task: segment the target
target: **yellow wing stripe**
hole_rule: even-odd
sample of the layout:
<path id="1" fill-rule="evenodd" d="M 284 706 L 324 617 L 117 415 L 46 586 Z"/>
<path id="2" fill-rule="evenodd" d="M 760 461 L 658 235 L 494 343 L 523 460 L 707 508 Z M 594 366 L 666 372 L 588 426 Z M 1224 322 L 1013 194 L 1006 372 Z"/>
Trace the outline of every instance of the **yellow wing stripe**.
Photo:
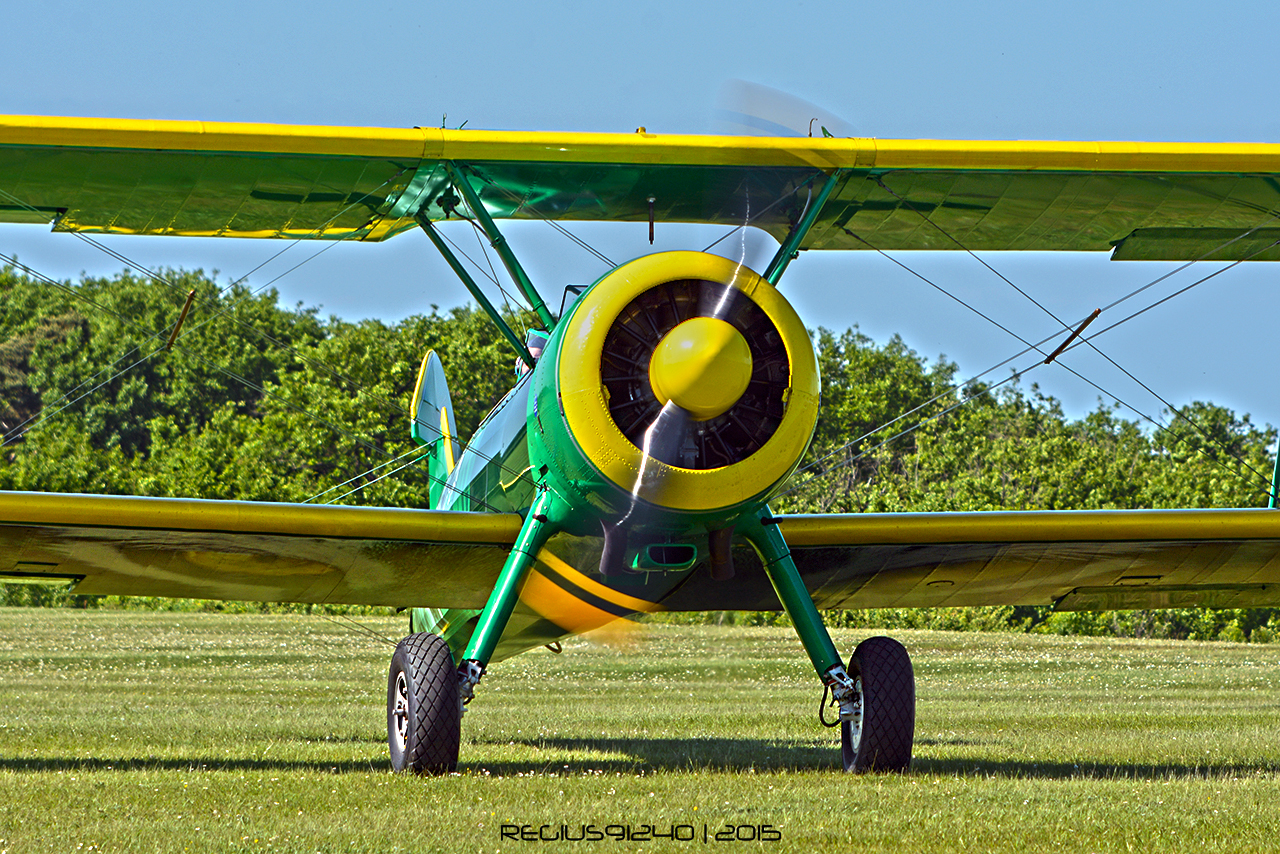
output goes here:
<path id="1" fill-rule="evenodd" d="M 1191 540 L 1280 539 L 1280 511 L 1258 509 L 1205 510 L 979 512 L 975 513 L 821 515 L 780 517 L 780 529 L 791 546 L 815 546 L 1011 542 L 1183 541 Z"/>
<path id="2" fill-rule="evenodd" d="M 212 152 L 266 153 L 393 158 L 420 158 L 426 155 L 426 133 L 419 129 L 347 128 L 341 127 L 296 125 L 25 116 L 0 116 L 0 145 L 31 145 L 115 149 L 144 149 Z"/>
<path id="3" fill-rule="evenodd" d="M 494 545 L 512 545 L 518 534 L 522 520 L 515 514 L 480 513 L 226 501 L 65 494 L 0 492 L 0 524 L 44 524 L 48 525 L 275 534 L 335 538 L 377 539 Z"/>
<path id="4" fill-rule="evenodd" d="M 766 138 L 689 135 L 464 131 L 424 128 L 407 129 L 28 116 L 0 116 L 0 145 L 64 146 L 95 149 L 134 149 L 438 160 L 634 164 L 672 164 L 723 166 L 811 166 L 822 168 L 1033 170 L 1105 172 L 1280 173 L 1280 143 L 1187 143 Z"/>

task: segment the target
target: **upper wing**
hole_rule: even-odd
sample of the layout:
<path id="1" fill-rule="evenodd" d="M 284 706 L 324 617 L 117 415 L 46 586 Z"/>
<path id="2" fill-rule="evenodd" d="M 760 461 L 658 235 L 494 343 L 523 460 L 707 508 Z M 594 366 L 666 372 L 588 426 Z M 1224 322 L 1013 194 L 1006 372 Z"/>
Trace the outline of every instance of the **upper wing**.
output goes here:
<path id="1" fill-rule="evenodd" d="M 780 526 L 807 586 L 820 608 L 920 607 L 992 605 L 1055 605 L 1060 610 L 1097 610 L 1194 606 L 1225 608 L 1280 605 L 1280 511 L 1256 510 L 1065 511 L 781 516 Z M 734 554 L 741 578 L 727 584 L 694 578 L 661 604 L 672 610 L 704 610 L 711 597 L 724 609 L 777 609 L 777 599 L 754 556 L 740 549 Z"/>
<path id="2" fill-rule="evenodd" d="M 822 249 L 954 249 L 993 250 L 1116 250 L 1115 258 L 1280 258 L 1280 145 L 756 138 L 646 134 L 592 134 L 380 129 L 0 116 L 0 221 L 49 222 L 64 230 L 125 233 L 381 240 L 412 227 L 416 210 L 435 220 L 446 216 L 438 201 L 450 192 L 443 162 L 465 164 L 494 217 L 646 221 L 651 209 L 661 221 L 757 225 L 781 239 L 826 173 L 845 170 L 803 247 Z"/>
<path id="3" fill-rule="evenodd" d="M 75 593 L 380 605 L 482 608 L 522 523 L 517 515 L 180 499 L 0 492 L 0 580 L 68 579 L 76 582 Z"/>

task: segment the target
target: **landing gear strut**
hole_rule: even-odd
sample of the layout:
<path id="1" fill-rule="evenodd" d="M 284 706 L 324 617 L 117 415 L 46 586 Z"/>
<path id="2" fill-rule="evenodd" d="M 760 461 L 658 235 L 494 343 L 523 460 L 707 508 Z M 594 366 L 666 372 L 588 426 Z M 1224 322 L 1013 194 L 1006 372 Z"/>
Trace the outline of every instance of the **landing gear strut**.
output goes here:
<path id="1" fill-rule="evenodd" d="M 559 527 L 559 514 L 563 512 L 550 491 L 543 490 L 531 509 L 471 637 L 456 666 L 446 641 L 431 632 L 414 633 L 400 642 L 393 656 L 388 683 L 388 741 L 393 769 L 423 774 L 443 774 L 456 770 L 460 739 L 460 723 L 464 705 L 471 699 L 514 608 L 521 582 L 542 546 Z"/>
<path id="2" fill-rule="evenodd" d="M 767 509 L 739 529 L 760 555 L 766 573 L 825 687 L 830 690 L 839 708 L 844 768 L 848 771 L 905 771 L 910 766 L 914 732 L 915 693 L 913 672 L 908 654 L 901 644 L 887 637 L 871 637 L 858 646 L 845 669 L 773 517 Z"/>

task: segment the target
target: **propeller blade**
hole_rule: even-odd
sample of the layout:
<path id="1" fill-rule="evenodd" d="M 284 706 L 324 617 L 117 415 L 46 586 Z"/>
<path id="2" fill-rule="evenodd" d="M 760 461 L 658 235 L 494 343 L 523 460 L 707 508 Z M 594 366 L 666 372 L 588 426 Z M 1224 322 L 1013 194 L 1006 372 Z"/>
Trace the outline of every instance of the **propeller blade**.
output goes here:
<path id="1" fill-rule="evenodd" d="M 716 120 L 720 132 L 732 135 L 818 137 L 828 136 L 841 137 L 856 137 L 853 126 L 835 114 L 791 94 L 766 86 L 738 79 L 730 79 L 722 85 L 717 101 Z"/>

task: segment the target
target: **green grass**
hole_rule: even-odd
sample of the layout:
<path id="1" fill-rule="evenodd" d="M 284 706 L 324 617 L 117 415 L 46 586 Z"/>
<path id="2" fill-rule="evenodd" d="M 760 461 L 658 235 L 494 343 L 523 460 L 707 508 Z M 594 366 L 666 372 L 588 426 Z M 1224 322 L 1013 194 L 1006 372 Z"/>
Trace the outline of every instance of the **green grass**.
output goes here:
<path id="1" fill-rule="evenodd" d="M 460 774 L 434 780 L 390 774 L 385 745 L 385 678 L 391 646 L 321 617 L 0 609 L 0 851 L 658 851 L 703 849 L 702 827 L 773 825 L 782 842 L 710 845 L 733 850 L 979 851 L 1280 850 L 1280 646 L 942 632 L 896 632 L 915 659 L 919 699 L 916 762 L 910 775 L 851 777 L 838 770 L 838 736 L 815 721 L 820 690 L 790 629 L 650 625 L 611 643 L 574 640 L 559 657 L 542 650 L 493 666 L 465 720 Z M 697 842 L 648 841 L 544 844 L 500 839 L 503 825 L 692 825 Z M 397 639 L 405 621 L 362 617 L 359 623 Z M 869 633 L 837 632 L 842 649 Z"/>

